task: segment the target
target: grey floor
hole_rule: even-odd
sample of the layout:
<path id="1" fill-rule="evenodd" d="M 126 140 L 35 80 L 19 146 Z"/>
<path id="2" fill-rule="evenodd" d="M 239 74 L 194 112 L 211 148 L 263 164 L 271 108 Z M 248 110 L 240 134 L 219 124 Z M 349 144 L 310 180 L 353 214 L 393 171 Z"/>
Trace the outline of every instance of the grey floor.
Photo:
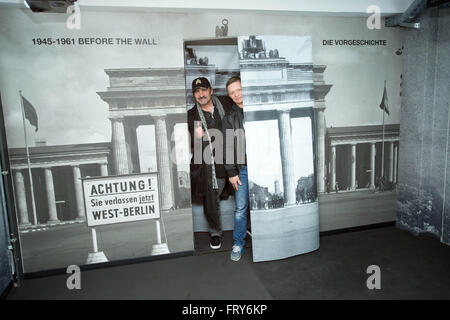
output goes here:
<path id="1" fill-rule="evenodd" d="M 22 287 L 12 289 L 6 299 L 16 300 L 23 299 L 192 299 L 218 300 L 325 299 L 450 299 L 450 248 L 434 238 L 426 236 L 415 236 L 392 226 L 375 229 L 323 236 L 320 240 L 320 249 L 314 252 L 278 261 L 253 263 L 251 248 L 247 247 L 243 258 L 238 262 L 230 261 L 228 251 L 211 252 L 207 251 L 196 255 L 83 271 L 81 275 L 81 290 L 68 290 L 66 286 L 67 274 L 25 280 Z M 369 265 L 378 265 L 381 270 L 381 290 L 369 290 L 365 284 L 369 276 L 366 272 Z"/>

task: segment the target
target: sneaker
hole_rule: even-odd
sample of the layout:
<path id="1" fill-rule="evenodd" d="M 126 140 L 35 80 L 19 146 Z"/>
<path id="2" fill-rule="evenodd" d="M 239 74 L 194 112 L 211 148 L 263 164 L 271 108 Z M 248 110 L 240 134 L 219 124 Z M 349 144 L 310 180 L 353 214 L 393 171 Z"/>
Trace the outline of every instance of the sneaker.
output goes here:
<path id="1" fill-rule="evenodd" d="M 221 238 L 218 236 L 212 236 L 210 239 L 210 247 L 213 249 L 219 249 L 221 246 Z"/>
<path id="2" fill-rule="evenodd" d="M 239 261 L 244 250 L 244 248 L 242 247 L 237 245 L 233 245 L 233 246 L 230 257 L 232 261 Z"/>

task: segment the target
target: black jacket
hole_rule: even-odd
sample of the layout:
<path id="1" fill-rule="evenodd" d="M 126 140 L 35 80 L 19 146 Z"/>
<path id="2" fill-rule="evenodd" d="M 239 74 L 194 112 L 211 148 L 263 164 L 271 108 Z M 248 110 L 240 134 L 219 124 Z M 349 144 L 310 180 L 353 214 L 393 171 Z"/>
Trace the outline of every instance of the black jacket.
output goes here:
<path id="1" fill-rule="evenodd" d="M 208 185 L 208 181 L 204 180 L 208 177 L 206 166 L 203 159 L 203 150 L 208 145 L 208 141 L 203 141 L 202 150 L 202 164 L 195 164 L 193 155 L 191 159 L 190 169 L 191 173 L 191 190 L 193 201 L 196 202 L 195 198 L 205 195 L 207 191 L 205 187 Z M 202 121 L 195 106 L 188 111 L 188 126 L 190 137 L 191 154 L 194 155 L 194 121 Z M 217 96 L 223 107 L 225 114 L 229 113 L 233 103 L 229 97 L 225 97 Z M 228 181 L 223 164 L 216 164 L 215 166 L 216 172 L 216 178 L 224 178 Z M 233 189 L 229 187 L 230 183 L 226 183 L 223 191 L 220 196 L 221 199 L 227 199 L 229 195 L 233 193 Z M 222 130 L 222 121 L 216 106 L 214 109 L 214 117 L 217 123 L 216 129 Z"/>
<path id="2" fill-rule="evenodd" d="M 222 121 L 222 126 L 224 149 L 224 166 L 228 176 L 231 177 L 239 175 L 240 167 L 247 164 L 245 140 L 244 121 L 244 114 L 242 109 L 235 104 L 232 107 L 225 115 Z M 233 133 L 233 141 L 229 141 L 231 137 Z M 234 157 L 230 157 L 232 153 Z"/>

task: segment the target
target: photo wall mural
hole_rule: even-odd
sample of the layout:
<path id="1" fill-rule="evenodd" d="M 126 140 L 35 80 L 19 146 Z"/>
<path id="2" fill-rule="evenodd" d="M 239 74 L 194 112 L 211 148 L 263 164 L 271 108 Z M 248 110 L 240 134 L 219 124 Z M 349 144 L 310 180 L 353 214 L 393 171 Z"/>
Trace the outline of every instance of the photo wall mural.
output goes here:
<path id="1" fill-rule="evenodd" d="M 220 38 L 225 33 L 216 31 L 226 17 L 228 37 L 244 37 L 238 41 L 231 72 L 252 66 L 261 51 L 241 56 L 245 40 L 253 43 L 250 34 L 265 42 L 265 58 L 282 59 L 288 81 L 300 82 L 305 73 L 309 74 L 308 90 L 292 98 L 277 86 L 269 100 L 251 91 L 262 84 L 248 85 L 259 72 L 249 69 L 242 74 L 243 84 L 254 100 L 246 101 L 252 113 L 252 105 L 264 106 L 277 103 L 309 100 L 310 105 L 289 112 L 292 140 L 299 144 L 282 157 L 283 143 L 278 137 L 286 134 L 279 125 L 288 122 L 286 112 L 271 118 L 257 120 L 247 119 L 249 139 L 264 125 L 279 158 L 269 170 L 274 174 L 260 177 L 249 165 L 249 176 L 256 194 L 251 196 L 252 213 L 279 209 L 286 205 L 319 207 L 319 232 L 395 220 L 397 168 L 400 109 L 401 57 L 397 54 L 402 42 L 401 33 L 395 29 L 368 30 L 364 18 L 269 16 L 257 13 L 191 13 L 82 11 L 80 29 L 67 29 L 65 14 L 35 14 L 25 9 L 7 8 L 0 11 L 0 85 L 22 248 L 24 269 L 27 273 L 66 267 L 73 264 L 97 263 L 192 251 L 195 227 L 191 200 L 189 140 L 187 133 L 187 97 L 191 88 L 186 85 L 184 41 L 188 39 Z M 292 60 L 288 52 L 257 35 L 282 35 L 287 39 L 309 37 L 312 61 Z M 86 215 L 88 210 L 99 219 L 112 221 L 127 216 L 128 222 L 87 226 Z M 155 174 L 158 185 L 158 207 L 145 209 L 153 191 L 147 181 Z M 213 54 L 205 53 L 203 62 L 213 73 L 222 68 L 213 59 Z M 296 163 L 286 172 L 286 158 L 306 157 L 308 165 Z M 115 212 L 108 204 L 126 200 L 128 211 Z M 269 68 L 261 73 L 261 84 L 272 79 L 278 71 Z M 86 182 L 97 180 L 99 188 L 86 190 Z M 306 134 L 312 142 L 312 146 L 297 138 Z M 380 108 L 386 87 L 387 108 Z M 265 187 L 271 199 L 261 198 Z M 86 195 L 91 200 L 90 209 L 86 207 Z M 357 43 L 342 40 L 369 40 Z"/>

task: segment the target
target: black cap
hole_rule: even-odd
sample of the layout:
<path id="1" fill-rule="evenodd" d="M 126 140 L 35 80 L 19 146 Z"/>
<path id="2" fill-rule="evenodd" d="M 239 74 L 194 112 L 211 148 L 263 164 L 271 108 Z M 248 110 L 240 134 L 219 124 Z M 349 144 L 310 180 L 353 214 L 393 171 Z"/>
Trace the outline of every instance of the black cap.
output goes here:
<path id="1" fill-rule="evenodd" d="M 206 89 L 211 88 L 210 82 L 209 82 L 207 78 L 201 77 L 194 79 L 192 83 L 192 91 L 194 92 L 199 88 L 204 88 Z"/>

